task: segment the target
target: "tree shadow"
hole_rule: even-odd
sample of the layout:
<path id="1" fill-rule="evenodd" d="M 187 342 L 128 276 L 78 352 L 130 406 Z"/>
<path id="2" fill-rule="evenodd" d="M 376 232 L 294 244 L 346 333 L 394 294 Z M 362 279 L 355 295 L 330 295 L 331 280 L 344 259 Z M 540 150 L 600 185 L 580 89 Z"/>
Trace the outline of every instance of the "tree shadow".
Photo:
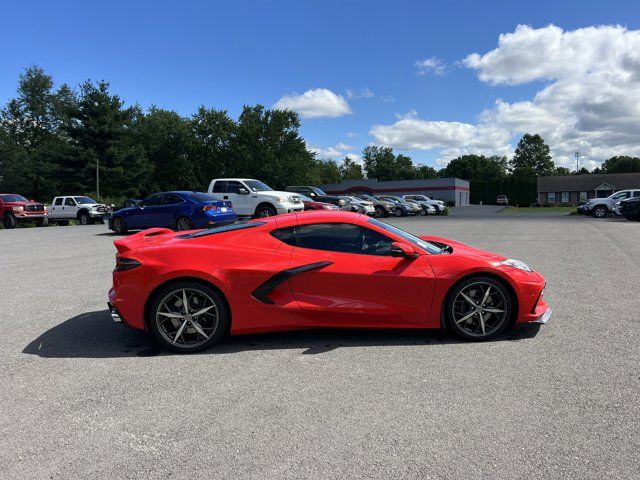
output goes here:
<path id="1" fill-rule="evenodd" d="M 137 356 L 174 355 L 174 353 L 161 348 L 149 333 L 126 327 L 112 321 L 108 310 L 102 310 L 82 314 L 69 319 L 43 333 L 23 349 L 22 353 L 35 355 L 45 358 L 113 358 Z M 452 344 L 466 343 L 450 336 L 447 332 L 439 330 L 411 329 L 380 330 L 376 329 L 316 329 L 285 332 L 232 336 L 199 354 L 231 354 L 245 351 L 264 350 L 303 349 L 303 355 L 322 354 L 338 348 L 373 346 L 398 346 Z M 492 341 L 512 341 L 523 340 L 535 337 L 539 330 L 540 325 L 523 325 Z"/>

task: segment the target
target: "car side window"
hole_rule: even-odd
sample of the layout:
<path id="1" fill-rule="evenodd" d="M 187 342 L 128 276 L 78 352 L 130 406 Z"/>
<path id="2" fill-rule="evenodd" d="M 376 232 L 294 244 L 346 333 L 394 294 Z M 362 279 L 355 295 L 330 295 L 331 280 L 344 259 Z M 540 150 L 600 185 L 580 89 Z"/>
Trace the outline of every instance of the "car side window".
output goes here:
<path id="1" fill-rule="evenodd" d="M 162 200 L 162 194 L 154 194 L 149 197 L 142 202 L 144 206 L 149 206 L 160 205 Z"/>
<path id="2" fill-rule="evenodd" d="M 183 202 L 183 199 L 177 195 L 173 194 L 165 194 L 163 198 L 162 199 L 162 205 L 173 205 L 178 204 Z"/>
<path id="3" fill-rule="evenodd" d="M 74 199 L 70 198 L 66 198 L 65 201 L 65 206 L 76 206 L 76 203 Z"/>
<path id="4" fill-rule="evenodd" d="M 63 202 L 63 198 L 61 197 L 57 198 L 56 197 L 54 204 L 56 206 L 61 206 Z"/>
<path id="5" fill-rule="evenodd" d="M 237 181 L 228 181 L 226 187 L 226 193 L 239 194 L 239 189 L 241 188 L 245 188 L 243 184 L 241 182 Z"/>
<path id="6" fill-rule="evenodd" d="M 371 255 L 390 255 L 392 240 L 384 235 L 377 232 L 357 225 L 340 223 L 323 223 L 298 226 L 295 230 L 298 246 L 302 248 L 348 253 Z"/>
<path id="7" fill-rule="evenodd" d="M 222 193 L 226 192 L 226 186 L 227 182 L 225 181 L 216 181 L 213 188 L 213 192 L 216 193 Z"/>
<path id="8" fill-rule="evenodd" d="M 621 200 L 626 199 L 630 197 L 630 192 L 620 192 L 620 193 L 614 196 L 613 198 L 617 200 Z"/>
<path id="9" fill-rule="evenodd" d="M 272 231 L 271 235 L 281 241 L 291 246 L 297 246 L 295 235 L 295 227 L 286 227 L 288 228 L 283 228 Z"/>
<path id="10" fill-rule="evenodd" d="M 634 198 L 639 197 L 640 197 L 640 190 L 635 191 L 633 192 L 633 196 Z"/>

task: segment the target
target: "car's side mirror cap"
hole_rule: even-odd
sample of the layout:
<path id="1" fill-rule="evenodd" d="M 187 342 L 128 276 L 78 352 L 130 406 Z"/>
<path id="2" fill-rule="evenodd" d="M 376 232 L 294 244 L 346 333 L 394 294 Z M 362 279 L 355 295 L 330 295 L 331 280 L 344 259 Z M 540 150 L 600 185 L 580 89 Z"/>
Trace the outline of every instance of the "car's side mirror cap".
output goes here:
<path id="1" fill-rule="evenodd" d="M 408 244 L 399 242 L 393 242 L 391 245 L 391 251 L 390 249 L 391 256 L 396 257 L 412 258 L 416 258 L 419 256 L 413 247 Z"/>
<path id="2" fill-rule="evenodd" d="M 250 193 L 249 192 L 246 188 L 245 188 L 241 187 L 238 189 L 238 193 L 241 194 L 245 195 Z"/>

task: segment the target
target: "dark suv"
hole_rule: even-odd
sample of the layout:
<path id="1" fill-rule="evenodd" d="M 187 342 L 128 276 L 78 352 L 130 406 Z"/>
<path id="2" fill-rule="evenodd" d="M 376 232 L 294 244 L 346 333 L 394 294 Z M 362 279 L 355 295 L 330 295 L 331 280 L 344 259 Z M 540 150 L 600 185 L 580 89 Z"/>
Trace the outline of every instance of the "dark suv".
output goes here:
<path id="1" fill-rule="evenodd" d="M 284 191 L 299 193 L 311 198 L 314 201 L 334 204 L 335 205 L 341 208 L 345 208 L 347 202 L 343 198 L 336 196 L 326 194 L 323 190 L 317 187 L 313 186 L 287 186 Z"/>
<path id="2" fill-rule="evenodd" d="M 620 209 L 623 216 L 629 220 L 635 220 L 640 221 L 640 196 L 624 200 L 620 204 Z"/>

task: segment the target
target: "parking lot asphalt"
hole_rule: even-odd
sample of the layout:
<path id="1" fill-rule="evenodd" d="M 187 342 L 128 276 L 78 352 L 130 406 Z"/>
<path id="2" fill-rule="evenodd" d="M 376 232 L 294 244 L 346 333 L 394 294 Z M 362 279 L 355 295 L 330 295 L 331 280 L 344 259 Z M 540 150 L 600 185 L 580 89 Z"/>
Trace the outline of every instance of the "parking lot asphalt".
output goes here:
<path id="1" fill-rule="evenodd" d="M 55 478 L 423 478 L 442 479 L 639 478 L 640 466 L 640 287 L 640 222 L 577 217 L 511 218 L 476 216 L 396 219 L 389 221 L 416 233 L 441 235 L 525 261 L 547 278 L 547 300 L 555 311 L 550 323 L 540 329 L 525 328 L 488 343 L 464 343 L 434 331 L 335 331 L 282 333 L 231 338 L 202 354 L 182 356 L 160 351 L 146 334 L 111 323 L 105 304 L 114 262 L 113 237 L 104 226 L 35 228 L 0 231 L 0 329 L 0 479 Z"/>

